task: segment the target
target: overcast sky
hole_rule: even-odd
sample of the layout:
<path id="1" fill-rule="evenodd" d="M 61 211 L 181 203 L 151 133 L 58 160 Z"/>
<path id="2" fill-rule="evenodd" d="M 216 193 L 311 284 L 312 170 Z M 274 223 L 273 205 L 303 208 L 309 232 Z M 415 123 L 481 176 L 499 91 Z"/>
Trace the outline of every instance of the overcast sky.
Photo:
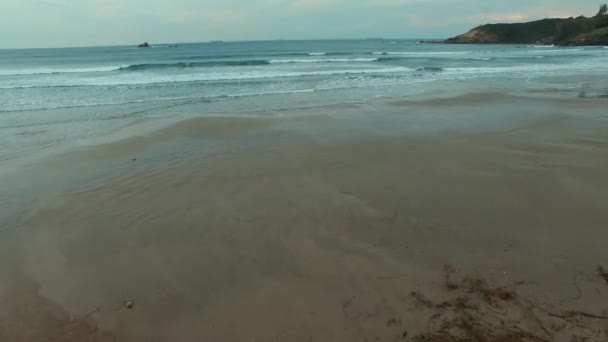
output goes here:
<path id="1" fill-rule="evenodd" d="M 461 33 L 476 25 L 488 22 L 514 22 L 549 17 L 562 17 L 595 14 L 601 0 L 314 0 L 0 0 L 0 48 L 79 46 L 134 44 L 144 41 L 152 43 L 183 42 L 196 42 L 212 40 L 309 39 L 382 37 L 391 38 L 442 38 Z"/>

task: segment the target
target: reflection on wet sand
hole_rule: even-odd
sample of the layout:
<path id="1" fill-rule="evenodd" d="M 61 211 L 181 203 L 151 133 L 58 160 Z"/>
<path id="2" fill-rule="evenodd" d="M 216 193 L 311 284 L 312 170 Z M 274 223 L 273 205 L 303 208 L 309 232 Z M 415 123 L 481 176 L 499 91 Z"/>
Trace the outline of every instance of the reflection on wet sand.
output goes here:
<path id="1" fill-rule="evenodd" d="M 82 181 L 24 216 L 16 229 L 4 232 L 0 278 L 0 340 L 27 341 L 451 341 L 459 338 L 495 341 L 605 340 L 608 329 L 608 285 L 599 270 L 608 267 L 606 199 L 608 195 L 608 122 L 594 116 L 602 108 L 584 103 L 575 113 L 566 109 L 481 130 L 426 134 L 394 134 L 403 118 L 395 114 L 382 117 L 392 134 L 379 134 L 376 127 L 366 135 L 343 136 L 330 141 L 322 135 L 351 126 L 365 132 L 365 121 L 342 115 L 316 122 L 325 127 L 315 133 L 297 129 L 306 119 L 194 118 L 151 134 L 74 152 L 51 164 L 69 175 L 75 165 L 103 158 L 121 160 L 126 165 L 100 181 Z M 468 106 L 479 115 L 493 113 L 494 102 L 484 104 L 469 96 L 445 100 L 435 109 L 431 103 L 400 103 L 403 113 L 426 110 L 449 111 L 453 105 Z M 555 101 L 518 99 L 515 104 L 524 112 L 555 110 Z"/>

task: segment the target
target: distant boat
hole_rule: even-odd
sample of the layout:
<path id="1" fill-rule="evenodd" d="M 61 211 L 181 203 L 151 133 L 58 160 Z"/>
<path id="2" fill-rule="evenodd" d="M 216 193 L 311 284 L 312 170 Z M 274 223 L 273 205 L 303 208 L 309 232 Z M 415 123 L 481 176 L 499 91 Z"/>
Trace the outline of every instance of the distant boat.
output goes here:
<path id="1" fill-rule="evenodd" d="M 148 42 L 144 42 L 140 44 L 136 47 L 141 48 L 149 48 L 151 47 Z"/>

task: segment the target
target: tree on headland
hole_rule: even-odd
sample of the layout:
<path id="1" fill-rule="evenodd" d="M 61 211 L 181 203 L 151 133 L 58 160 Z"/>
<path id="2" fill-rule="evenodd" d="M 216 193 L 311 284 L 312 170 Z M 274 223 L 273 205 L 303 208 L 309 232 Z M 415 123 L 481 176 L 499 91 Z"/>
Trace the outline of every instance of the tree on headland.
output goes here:
<path id="1" fill-rule="evenodd" d="M 608 14 L 608 4 L 605 3 L 605 4 L 600 5 L 600 8 L 596 16 L 596 17 L 600 17 L 604 16 Z"/>

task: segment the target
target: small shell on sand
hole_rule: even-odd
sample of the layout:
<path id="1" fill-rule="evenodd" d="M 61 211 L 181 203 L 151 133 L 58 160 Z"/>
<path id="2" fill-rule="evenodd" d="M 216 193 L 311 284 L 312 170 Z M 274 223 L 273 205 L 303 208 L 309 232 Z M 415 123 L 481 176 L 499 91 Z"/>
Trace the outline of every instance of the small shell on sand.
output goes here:
<path id="1" fill-rule="evenodd" d="M 125 303 L 125 307 L 128 309 L 132 309 L 134 306 L 134 302 L 132 301 L 126 301 Z"/>

